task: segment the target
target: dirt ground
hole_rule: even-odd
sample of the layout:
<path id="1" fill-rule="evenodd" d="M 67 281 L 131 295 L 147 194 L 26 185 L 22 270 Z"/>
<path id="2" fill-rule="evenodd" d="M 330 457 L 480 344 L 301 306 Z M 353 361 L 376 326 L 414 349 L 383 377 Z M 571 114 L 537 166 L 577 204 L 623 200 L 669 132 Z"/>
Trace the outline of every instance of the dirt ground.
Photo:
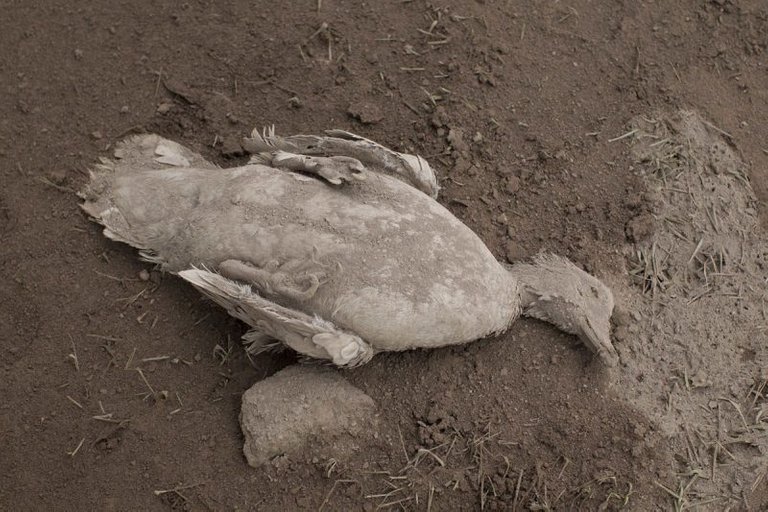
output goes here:
<path id="1" fill-rule="evenodd" d="M 334 0 L 281 3 L 195 0 L 179 3 L 50 0 L 43 5 L 7 0 L 0 2 L 0 355 L 0 508 L 4 510 L 616 510 L 766 510 L 768 506 L 766 317 L 768 158 L 768 15 L 763 0 L 463 1 L 386 0 L 368 3 Z M 343 128 L 391 147 L 427 157 L 442 182 L 440 201 L 481 236 L 498 258 L 516 261 L 546 249 L 567 256 L 610 283 L 618 298 L 615 341 L 623 362 L 615 371 L 603 369 L 575 339 L 537 321 L 521 320 L 505 335 L 456 348 L 378 356 L 367 366 L 344 373 L 380 407 L 379 430 L 372 441 L 344 459 L 308 452 L 302 460 L 281 458 L 257 470 L 244 461 L 238 417 L 242 392 L 295 360 L 289 353 L 248 359 L 237 341 L 246 329 L 172 275 L 163 275 L 139 261 L 133 248 L 108 241 L 80 210 L 74 192 L 84 184 L 89 167 L 125 134 L 149 131 L 177 140 L 224 166 L 244 161 L 238 141 L 254 127 L 274 124 L 282 135 Z M 694 126 L 680 120 L 680 110 L 698 112 Z"/>

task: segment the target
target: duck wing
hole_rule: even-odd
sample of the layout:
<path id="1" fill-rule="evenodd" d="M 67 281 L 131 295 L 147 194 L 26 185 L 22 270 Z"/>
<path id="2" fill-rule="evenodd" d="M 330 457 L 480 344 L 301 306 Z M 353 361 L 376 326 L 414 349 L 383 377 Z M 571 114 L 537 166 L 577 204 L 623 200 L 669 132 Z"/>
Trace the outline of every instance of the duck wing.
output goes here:
<path id="1" fill-rule="evenodd" d="M 342 331 L 332 323 L 317 316 L 311 316 L 297 310 L 281 306 L 262 297 L 252 289 L 250 285 L 229 279 L 219 274 L 203 269 L 194 268 L 179 272 L 179 276 L 190 283 L 201 292 L 223 307 L 233 316 L 245 322 L 264 335 L 277 339 L 303 355 L 317 359 L 328 360 L 339 366 L 352 367 L 366 363 L 370 360 L 374 352 L 371 346 L 354 334 Z"/>

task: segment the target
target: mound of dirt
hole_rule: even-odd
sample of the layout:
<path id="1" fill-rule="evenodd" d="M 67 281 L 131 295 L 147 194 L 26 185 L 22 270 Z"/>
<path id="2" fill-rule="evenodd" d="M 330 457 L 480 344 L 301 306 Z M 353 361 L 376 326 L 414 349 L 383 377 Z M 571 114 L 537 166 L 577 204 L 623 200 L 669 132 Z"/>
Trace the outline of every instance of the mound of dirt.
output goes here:
<path id="1" fill-rule="evenodd" d="M 647 204 L 654 224 L 650 234 L 628 250 L 627 266 L 632 288 L 617 287 L 620 298 L 615 337 L 624 364 L 615 390 L 657 424 L 667 436 L 678 438 L 684 450 L 675 455 L 683 469 L 680 481 L 666 483 L 686 506 L 709 503 L 715 510 L 736 506 L 759 487 L 768 463 L 768 345 L 765 338 L 768 325 L 766 309 L 768 274 L 768 238 L 758 229 L 757 200 L 749 182 L 747 166 L 736 153 L 731 136 L 694 111 L 684 111 L 636 118 L 632 123 L 632 151 L 637 162 L 635 170 L 646 182 L 652 200 Z"/>

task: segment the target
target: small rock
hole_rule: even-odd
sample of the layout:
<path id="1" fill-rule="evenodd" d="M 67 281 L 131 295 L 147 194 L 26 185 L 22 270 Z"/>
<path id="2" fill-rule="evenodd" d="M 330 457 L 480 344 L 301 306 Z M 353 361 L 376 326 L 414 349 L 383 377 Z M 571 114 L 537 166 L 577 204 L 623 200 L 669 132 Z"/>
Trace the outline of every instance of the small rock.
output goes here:
<path id="1" fill-rule="evenodd" d="M 433 405 L 429 410 L 425 418 L 428 424 L 436 424 L 446 418 L 447 414 L 437 405 Z"/>
<path id="2" fill-rule="evenodd" d="M 79 60 L 82 59 L 83 55 L 83 51 L 80 49 L 75 49 L 74 52 L 74 57 Z"/>
<path id="3" fill-rule="evenodd" d="M 616 328 L 613 333 L 614 338 L 618 341 L 624 344 L 628 344 L 632 341 L 632 336 L 629 328 L 625 325 L 621 325 Z"/>
<path id="4" fill-rule="evenodd" d="M 301 100 L 296 96 L 292 96 L 288 101 L 289 107 L 296 109 L 298 109 L 302 107 L 303 106 Z"/>
<path id="5" fill-rule="evenodd" d="M 700 370 L 695 374 L 691 377 L 690 381 L 692 386 L 696 388 L 704 387 L 708 387 L 712 385 L 711 381 L 704 372 Z"/>
<path id="6" fill-rule="evenodd" d="M 622 307 L 618 305 L 615 309 L 612 316 L 614 322 L 617 327 L 622 326 L 627 326 L 633 323 L 632 316 L 629 311 Z"/>
<path id="7" fill-rule="evenodd" d="M 455 160 L 453 172 L 461 174 L 469 170 L 472 165 L 471 161 L 461 156 Z"/>
<path id="8" fill-rule="evenodd" d="M 165 114 L 169 112 L 172 108 L 173 107 L 173 103 L 169 102 L 163 102 L 158 105 L 158 106 L 156 110 L 157 113 L 161 114 Z"/>
<path id="9" fill-rule="evenodd" d="M 96 130 L 91 133 L 91 137 L 95 140 L 99 140 L 103 138 L 103 135 L 101 131 L 97 130 Z"/>
<path id="10" fill-rule="evenodd" d="M 526 255 L 518 242 L 514 241 L 508 241 L 505 247 L 505 256 L 509 263 L 515 263 L 521 260 L 525 259 Z"/>
<path id="11" fill-rule="evenodd" d="M 449 121 L 449 117 L 444 107 L 439 105 L 435 110 L 433 115 L 430 121 L 434 128 L 438 129 L 446 127 Z"/>
<path id="12" fill-rule="evenodd" d="M 221 152 L 224 157 L 229 158 L 243 156 L 245 152 L 238 140 L 232 137 L 225 137 L 222 143 Z"/>
<path id="13" fill-rule="evenodd" d="M 463 136 L 463 130 L 456 128 L 451 128 L 448 134 L 447 139 L 453 150 L 454 150 L 462 154 L 469 153 L 469 148 L 468 144 L 464 141 Z"/>
<path id="14" fill-rule="evenodd" d="M 162 273 L 161 271 L 153 270 L 150 274 L 150 281 L 156 285 L 160 285 L 162 280 Z"/>
<path id="15" fill-rule="evenodd" d="M 347 113 L 352 117 L 364 124 L 375 124 L 379 122 L 383 119 L 384 115 L 376 105 L 363 101 L 352 104 L 349 106 Z"/>
<path id="16" fill-rule="evenodd" d="M 505 186 L 505 191 L 510 194 L 514 194 L 518 192 L 520 188 L 520 179 L 516 176 L 511 176 L 507 178 Z"/>
<path id="17" fill-rule="evenodd" d="M 126 105 L 125 105 L 120 108 L 120 112 L 121 114 L 125 114 L 129 113 L 130 110 L 128 106 Z"/>
<path id="18" fill-rule="evenodd" d="M 57 169 L 48 173 L 48 179 L 53 183 L 61 186 L 66 184 L 67 182 L 68 175 L 66 171 L 61 169 Z"/>
<path id="19" fill-rule="evenodd" d="M 256 467 L 282 456 L 311 458 L 326 449 L 331 450 L 327 455 L 337 458 L 356 449 L 356 439 L 371 434 L 376 428 L 376 405 L 370 397 L 346 381 L 338 371 L 329 368 L 293 365 L 255 384 L 243 395 L 240 422 L 245 439 L 243 451 L 250 465 Z"/>
<path id="20" fill-rule="evenodd" d="M 150 274 L 146 269 L 142 269 L 139 273 L 139 279 L 146 282 L 147 281 L 150 279 Z"/>

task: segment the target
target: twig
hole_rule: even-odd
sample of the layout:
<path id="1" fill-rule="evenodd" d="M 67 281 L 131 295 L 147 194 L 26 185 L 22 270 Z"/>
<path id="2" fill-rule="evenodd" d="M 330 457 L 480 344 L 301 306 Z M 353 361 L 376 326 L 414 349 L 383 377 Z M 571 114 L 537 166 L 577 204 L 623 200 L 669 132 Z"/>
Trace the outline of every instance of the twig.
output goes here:
<path id="1" fill-rule="evenodd" d="M 401 429 L 399 425 L 398 426 L 398 432 L 402 449 L 405 457 L 406 463 L 410 463 L 410 459 L 409 457 L 405 446 L 403 437 Z"/>
<path id="2" fill-rule="evenodd" d="M 154 357 L 144 358 L 140 361 L 145 362 L 161 361 L 170 359 L 170 356 L 156 356 Z"/>
<path id="3" fill-rule="evenodd" d="M 82 410 L 83 409 L 84 409 L 82 405 L 70 396 L 69 395 L 65 395 L 67 399 L 73 403 L 76 406 Z"/>
<path id="4" fill-rule="evenodd" d="M 68 356 L 67 357 L 73 361 L 76 371 L 80 372 L 79 371 L 79 360 L 77 356 L 76 349 L 74 342 L 70 334 L 69 338 L 70 337 L 72 348 L 72 353 L 68 354 Z"/>
<path id="5" fill-rule="evenodd" d="M 728 139 L 733 140 L 734 138 L 731 134 L 725 131 L 702 118 L 702 122 L 709 127 L 714 130 L 728 138 Z"/>
<path id="6" fill-rule="evenodd" d="M 85 440 L 85 438 L 82 438 L 79 443 L 73 451 L 67 453 L 70 457 L 74 457 L 78 452 L 82 446 Z"/>
<path id="7" fill-rule="evenodd" d="M 339 483 L 352 483 L 361 484 L 356 480 L 346 479 L 335 480 L 330 490 L 323 501 L 318 509 L 318 512 L 321 512 L 327 504 Z"/>
<path id="8" fill-rule="evenodd" d="M 38 181 L 59 191 L 67 193 L 75 193 L 75 190 L 68 187 L 62 186 L 55 183 L 46 177 L 37 177 Z"/>
<path id="9" fill-rule="evenodd" d="M 178 493 L 178 491 L 184 490 L 192 488 L 199 486 L 205 485 L 205 482 L 198 483 L 178 486 L 170 489 L 155 490 L 153 491 L 154 495 L 158 496 L 169 493 Z"/>
<path id="10" fill-rule="evenodd" d="M 136 370 L 139 374 L 141 378 L 149 389 L 152 395 L 152 396 L 156 396 L 156 392 L 150 384 L 146 378 L 141 368 L 136 368 Z"/>
<path id="11" fill-rule="evenodd" d="M 128 370 L 130 365 L 132 362 L 137 349 L 135 346 L 124 368 L 126 370 Z"/>
<path id="12" fill-rule="evenodd" d="M 625 138 L 630 137 L 636 134 L 639 130 L 637 129 L 633 129 L 633 130 L 614 138 L 608 140 L 607 142 L 613 142 L 624 139 Z"/>
<path id="13" fill-rule="evenodd" d="M 122 340 L 121 339 L 115 337 L 103 335 L 89 333 L 85 335 L 88 337 L 105 340 L 106 341 L 118 342 Z"/>

